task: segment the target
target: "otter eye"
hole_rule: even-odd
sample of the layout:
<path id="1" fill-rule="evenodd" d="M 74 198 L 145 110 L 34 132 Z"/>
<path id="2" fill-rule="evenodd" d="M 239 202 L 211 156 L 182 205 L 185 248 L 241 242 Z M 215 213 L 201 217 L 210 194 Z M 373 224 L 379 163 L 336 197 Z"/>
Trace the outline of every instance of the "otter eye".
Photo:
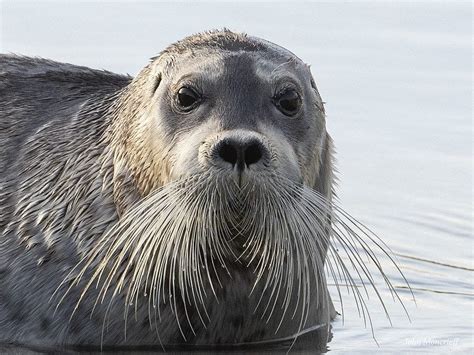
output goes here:
<path id="1" fill-rule="evenodd" d="M 200 96 L 192 89 L 188 87 L 183 87 L 178 90 L 177 99 L 177 103 L 178 105 L 181 110 L 186 112 L 190 111 L 197 106 L 200 100 Z"/>
<path id="2" fill-rule="evenodd" d="M 301 98 L 297 91 L 293 89 L 286 89 L 275 96 L 274 100 L 275 104 L 280 111 L 284 114 L 288 116 L 292 116 L 296 115 L 299 111 L 301 106 Z"/>

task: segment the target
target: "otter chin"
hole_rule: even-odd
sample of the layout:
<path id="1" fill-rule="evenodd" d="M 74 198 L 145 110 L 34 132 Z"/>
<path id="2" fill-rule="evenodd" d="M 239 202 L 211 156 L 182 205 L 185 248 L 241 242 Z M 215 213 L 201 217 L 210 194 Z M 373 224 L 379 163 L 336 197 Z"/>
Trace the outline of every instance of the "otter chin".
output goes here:
<path id="1" fill-rule="evenodd" d="M 337 315 L 328 291 L 327 274 L 352 288 L 361 307 L 365 306 L 349 269 L 376 287 L 361 255 L 371 258 L 392 292 L 397 295 L 377 260 L 375 249 L 392 259 L 385 244 L 337 205 L 333 198 L 334 171 L 332 141 L 326 129 L 324 105 L 308 66 L 290 51 L 262 39 L 225 30 L 202 33 L 185 38 L 162 51 L 134 78 L 38 58 L 0 55 L 0 127 L 0 280 L 4 286 L 0 290 L 0 342 L 50 350 L 72 347 L 103 347 L 236 346 L 288 341 L 292 344 L 299 336 L 317 328 L 324 345 L 330 335 L 330 322 Z"/>

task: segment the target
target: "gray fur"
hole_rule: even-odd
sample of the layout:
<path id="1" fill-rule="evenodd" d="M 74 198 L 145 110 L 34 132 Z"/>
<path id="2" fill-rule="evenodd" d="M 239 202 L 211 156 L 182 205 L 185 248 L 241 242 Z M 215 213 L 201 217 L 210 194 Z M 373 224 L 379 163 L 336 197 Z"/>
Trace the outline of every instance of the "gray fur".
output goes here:
<path id="1" fill-rule="evenodd" d="M 157 346 L 175 344 L 231 344 L 285 338 L 316 324 L 324 324 L 326 337 L 335 312 L 327 291 L 324 267 L 327 253 L 335 263 L 342 263 L 330 241 L 331 219 L 344 220 L 332 206 L 333 184 L 332 141 L 326 131 L 323 104 L 307 66 L 293 54 L 269 42 L 224 30 L 191 36 L 167 48 L 135 78 L 37 58 L 1 54 L 0 58 L 0 342 L 57 349 L 72 346 Z M 269 159 L 248 169 L 247 186 L 236 190 L 224 164 L 216 163 L 212 152 L 220 140 L 250 134 L 268 149 Z M 179 78 L 193 74 L 209 98 L 194 112 L 182 116 L 172 110 L 170 100 Z M 288 76 L 296 83 L 303 96 L 302 118 L 291 120 L 272 108 L 270 100 L 279 78 Z M 224 220 L 214 218 L 222 209 L 239 223 L 248 224 L 241 233 L 267 250 L 245 246 L 240 258 L 235 244 L 209 237 L 205 221 L 216 228 L 228 228 Z M 222 269 L 211 271 L 211 263 L 191 277 L 186 274 L 201 262 L 182 259 L 187 247 L 191 247 L 196 239 L 203 249 L 192 249 L 198 259 L 206 248 L 212 263 L 222 263 Z M 145 246 L 154 241 L 160 252 L 166 249 L 165 236 L 184 243 L 176 246 L 183 270 L 170 271 L 173 249 L 153 260 L 156 250 Z M 355 231 L 346 227 L 334 231 L 337 242 L 358 246 L 371 255 Z M 146 280 L 155 275 L 162 281 L 156 285 L 165 294 L 155 306 Z M 282 225 L 274 236 L 259 234 L 257 225 Z M 159 209 L 166 210 L 174 218 L 168 229 L 151 222 L 167 220 Z M 290 241 L 282 234 L 286 227 L 298 232 L 302 240 Z M 265 214 L 266 210 L 291 212 L 288 217 Z M 265 212 L 256 212 L 257 226 L 248 212 L 257 206 Z M 343 264 L 340 270 L 351 285 L 355 284 Z M 315 223 L 311 228 L 300 224 L 304 215 Z M 187 291 L 199 298 L 199 302 L 185 297 Z M 291 283 L 293 279 L 308 278 L 304 284 Z M 187 228 L 177 235 L 169 231 L 173 228 Z M 133 278 L 141 272 L 146 277 L 140 282 Z M 263 311 L 259 303 L 276 305 Z M 255 196 L 245 200 L 246 188 Z M 353 255 L 355 267 L 364 268 Z M 280 248 L 292 256 L 280 255 Z"/>

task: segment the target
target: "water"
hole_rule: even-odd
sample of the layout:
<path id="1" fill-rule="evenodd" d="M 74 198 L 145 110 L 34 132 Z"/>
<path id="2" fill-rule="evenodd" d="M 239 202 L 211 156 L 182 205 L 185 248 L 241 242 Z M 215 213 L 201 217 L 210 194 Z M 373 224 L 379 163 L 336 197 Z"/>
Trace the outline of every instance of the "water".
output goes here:
<path id="1" fill-rule="evenodd" d="M 384 264 L 411 317 L 410 323 L 401 307 L 392 301 L 387 290 L 382 290 L 382 297 L 387 300 L 392 327 L 375 297 L 369 300 L 374 333 L 369 325 L 365 327 L 350 296 L 344 297 L 345 323 L 340 316 L 333 324 L 333 338 L 328 347 L 330 353 L 377 352 L 381 353 L 440 352 L 469 353 L 473 351 L 473 324 L 472 141 L 472 12 L 470 3 L 383 3 L 379 2 L 349 3 L 212 3 L 188 4 L 105 2 L 100 4 L 91 2 L 69 4 L 2 1 L 1 12 L 1 51 L 41 56 L 133 75 L 154 55 L 168 44 L 189 34 L 207 29 L 226 27 L 268 39 L 291 50 L 310 64 L 321 94 L 327 102 L 328 128 L 336 143 L 340 181 L 338 191 L 341 205 L 377 232 L 398 256 L 399 264 L 410 283 L 416 300 L 416 306 L 401 278 L 386 260 Z"/>

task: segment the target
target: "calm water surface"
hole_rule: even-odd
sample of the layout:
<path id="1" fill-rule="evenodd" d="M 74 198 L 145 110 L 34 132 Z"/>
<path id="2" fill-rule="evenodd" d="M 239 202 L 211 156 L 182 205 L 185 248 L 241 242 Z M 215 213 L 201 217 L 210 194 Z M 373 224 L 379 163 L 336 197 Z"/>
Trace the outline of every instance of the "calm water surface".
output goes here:
<path id="1" fill-rule="evenodd" d="M 333 353 L 357 352 L 402 353 L 471 353 L 473 349 L 473 292 L 472 125 L 472 12 L 470 3 L 341 3 L 212 3 L 188 4 L 106 2 L 101 4 L 90 2 L 70 4 L 3 1 L 1 11 L 1 51 L 40 56 L 134 75 L 154 55 L 168 44 L 189 34 L 207 29 L 226 27 L 268 39 L 291 50 L 310 64 L 321 94 L 326 101 L 328 128 L 336 143 L 340 179 L 338 193 L 341 205 L 375 231 L 392 248 L 415 296 L 416 304 L 401 277 L 385 258 L 382 263 L 409 313 L 411 322 L 399 304 L 393 301 L 380 276 L 375 280 L 387 305 L 392 326 L 373 293 L 368 301 L 372 324 L 364 324 L 350 295 L 343 295 L 345 320 L 340 317 L 333 323 L 333 338 L 327 349 Z M 337 309 L 341 310 L 336 290 L 332 287 Z"/>

